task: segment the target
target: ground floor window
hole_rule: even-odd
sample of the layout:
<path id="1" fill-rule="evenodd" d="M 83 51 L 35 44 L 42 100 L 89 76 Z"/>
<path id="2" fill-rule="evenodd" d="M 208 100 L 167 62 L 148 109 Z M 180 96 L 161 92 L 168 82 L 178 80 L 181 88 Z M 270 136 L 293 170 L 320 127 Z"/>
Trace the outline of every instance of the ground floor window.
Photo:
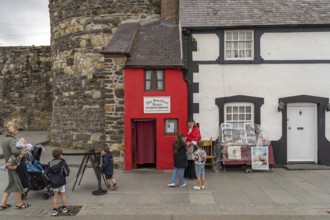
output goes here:
<path id="1" fill-rule="evenodd" d="M 238 103 L 226 103 L 224 107 L 224 112 L 225 118 L 224 116 L 225 121 L 223 122 L 227 123 L 231 123 L 233 126 L 233 128 L 237 128 L 244 129 L 244 123 L 254 123 L 254 104 L 252 103 L 236 102 Z"/>

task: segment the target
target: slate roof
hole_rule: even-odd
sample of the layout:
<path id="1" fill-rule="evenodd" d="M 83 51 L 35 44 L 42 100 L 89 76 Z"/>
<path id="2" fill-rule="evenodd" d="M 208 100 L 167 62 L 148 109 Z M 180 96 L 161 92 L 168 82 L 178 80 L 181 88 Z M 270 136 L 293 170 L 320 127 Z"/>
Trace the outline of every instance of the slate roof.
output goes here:
<path id="1" fill-rule="evenodd" d="M 128 56 L 128 60 L 125 66 L 134 68 L 141 67 L 182 67 L 183 65 L 181 59 L 181 50 L 179 28 L 177 24 L 162 21 L 159 19 L 140 23 L 124 23 L 120 25 L 107 46 L 102 53 L 106 55 L 116 55 L 120 54 Z"/>
<path id="2" fill-rule="evenodd" d="M 105 54 L 109 54 L 109 53 L 113 55 L 120 54 L 129 55 L 130 52 L 132 48 L 132 45 L 136 36 L 137 30 L 138 32 L 139 24 L 137 23 L 125 23 L 120 25 L 118 29 L 106 47 L 103 52 Z"/>
<path id="3" fill-rule="evenodd" d="M 330 25 L 330 0 L 180 0 L 180 9 L 179 16 L 181 27 L 225 27 L 248 26 L 290 25 Z"/>

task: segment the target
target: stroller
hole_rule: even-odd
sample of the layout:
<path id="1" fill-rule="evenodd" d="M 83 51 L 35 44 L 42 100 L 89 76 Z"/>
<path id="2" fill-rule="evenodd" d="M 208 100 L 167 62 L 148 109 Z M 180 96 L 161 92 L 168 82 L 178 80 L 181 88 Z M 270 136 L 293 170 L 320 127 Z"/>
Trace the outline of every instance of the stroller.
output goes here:
<path id="1" fill-rule="evenodd" d="M 41 145 L 34 145 L 34 146 L 30 153 L 31 158 L 30 160 L 26 158 L 25 157 L 25 162 L 22 161 L 20 166 L 18 168 L 22 165 L 21 169 L 16 170 L 21 180 L 23 187 L 28 189 L 26 190 L 22 196 L 22 200 L 26 198 L 28 193 L 31 190 L 36 191 L 43 190 L 45 187 L 47 192 L 43 193 L 43 199 L 47 200 L 48 199 L 53 195 L 53 192 L 49 183 L 47 176 L 45 175 L 46 165 L 41 165 L 40 162 L 40 157 L 43 150 L 43 146 Z"/>

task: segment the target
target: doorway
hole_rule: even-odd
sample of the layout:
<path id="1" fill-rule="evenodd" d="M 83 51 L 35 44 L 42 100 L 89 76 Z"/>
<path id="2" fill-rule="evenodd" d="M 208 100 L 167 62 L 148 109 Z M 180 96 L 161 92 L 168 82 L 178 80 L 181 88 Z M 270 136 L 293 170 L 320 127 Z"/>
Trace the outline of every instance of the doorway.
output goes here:
<path id="1" fill-rule="evenodd" d="M 317 163 L 318 160 L 317 155 L 318 148 L 317 137 L 317 105 L 312 103 L 293 103 L 287 105 L 287 162 L 290 163 L 304 162 L 305 163 Z"/>
<path id="2" fill-rule="evenodd" d="M 133 123 L 133 162 L 134 168 L 156 168 L 156 120 L 134 120 Z"/>

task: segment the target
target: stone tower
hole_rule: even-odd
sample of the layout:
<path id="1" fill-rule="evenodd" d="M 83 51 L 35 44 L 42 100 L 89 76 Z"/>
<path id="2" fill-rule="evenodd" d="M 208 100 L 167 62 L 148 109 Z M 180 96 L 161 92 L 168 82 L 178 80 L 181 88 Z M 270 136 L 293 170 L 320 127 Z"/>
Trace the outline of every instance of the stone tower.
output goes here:
<path id="1" fill-rule="evenodd" d="M 49 5 L 51 25 L 51 50 L 53 62 L 52 70 L 54 75 L 53 79 L 53 110 L 51 124 L 51 140 L 63 146 L 76 146 L 88 148 L 97 148 L 116 143 L 123 144 L 124 129 L 123 106 L 124 102 L 123 79 L 123 73 L 120 65 L 125 65 L 122 61 L 115 58 L 106 61 L 101 53 L 100 53 L 110 40 L 118 25 L 122 22 L 129 19 L 147 19 L 153 17 L 159 17 L 160 9 L 160 0 L 49 0 Z"/>

